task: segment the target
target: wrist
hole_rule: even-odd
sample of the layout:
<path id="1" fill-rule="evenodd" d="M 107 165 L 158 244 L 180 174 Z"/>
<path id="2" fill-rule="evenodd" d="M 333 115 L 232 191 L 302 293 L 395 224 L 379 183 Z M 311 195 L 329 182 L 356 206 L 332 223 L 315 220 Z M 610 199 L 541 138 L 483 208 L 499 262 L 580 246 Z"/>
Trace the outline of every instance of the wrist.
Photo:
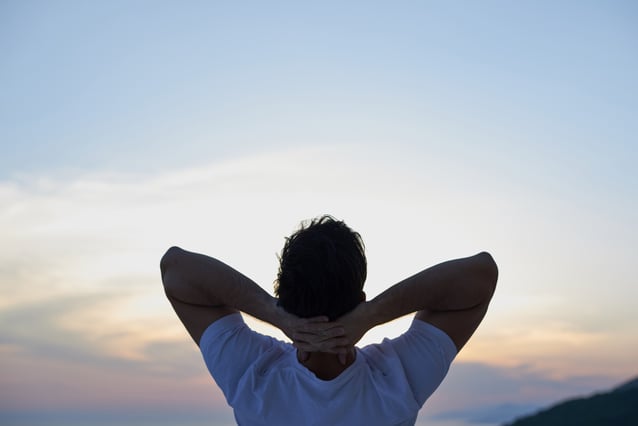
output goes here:
<path id="1" fill-rule="evenodd" d="M 256 318 L 261 321 L 277 326 L 280 322 L 280 318 L 276 304 L 276 299 L 268 295 L 264 292 L 244 303 L 239 303 L 235 305 L 229 305 L 232 307 L 242 312 L 244 312 Z"/>
<path id="2" fill-rule="evenodd" d="M 363 318 L 370 328 L 375 327 L 389 321 L 386 317 L 387 317 L 387 312 L 384 312 L 378 300 L 374 299 L 363 303 L 362 309 L 361 311 Z"/>
<path id="3" fill-rule="evenodd" d="M 278 328 L 283 330 L 287 324 L 287 320 L 290 314 L 283 309 L 278 303 L 278 299 L 274 297 L 271 297 L 268 306 L 269 317 L 266 321 L 277 328 Z"/>

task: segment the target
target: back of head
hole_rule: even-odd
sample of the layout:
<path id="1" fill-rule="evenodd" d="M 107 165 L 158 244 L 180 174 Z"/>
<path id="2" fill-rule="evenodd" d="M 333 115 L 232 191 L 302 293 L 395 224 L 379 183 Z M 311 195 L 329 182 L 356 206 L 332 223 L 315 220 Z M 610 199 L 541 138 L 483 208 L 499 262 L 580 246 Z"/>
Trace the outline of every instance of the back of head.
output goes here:
<path id="1" fill-rule="evenodd" d="M 328 215 L 310 221 L 309 225 L 303 226 L 287 239 L 280 257 L 280 266 L 275 288 L 275 292 L 279 299 L 279 304 L 288 312 L 304 318 L 325 315 L 333 320 L 353 309 L 362 301 L 363 284 L 366 278 L 367 267 L 363 243 L 359 234 L 351 230 L 343 221 L 339 221 Z"/>

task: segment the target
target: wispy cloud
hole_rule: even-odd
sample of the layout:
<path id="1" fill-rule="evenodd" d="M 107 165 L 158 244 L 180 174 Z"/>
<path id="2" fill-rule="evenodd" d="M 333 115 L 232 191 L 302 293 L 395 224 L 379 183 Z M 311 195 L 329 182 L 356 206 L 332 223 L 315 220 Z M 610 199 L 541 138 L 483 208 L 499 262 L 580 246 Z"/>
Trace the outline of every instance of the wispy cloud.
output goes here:
<path id="1" fill-rule="evenodd" d="M 276 252 L 299 220 L 328 212 L 344 218 L 363 235 L 367 245 L 370 269 L 367 293 L 371 297 L 402 278 L 438 261 L 490 248 L 502 267 L 499 288 L 483 326 L 461 354 L 447 386 L 470 386 L 479 379 L 499 384 L 491 392 L 482 392 L 488 405 L 497 401 L 518 404 L 529 398 L 539 401 L 574 390 L 584 368 L 602 381 L 615 380 L 631 370 L 637 349 L 626 342 L 637 326 L 628 321 L 615 333 L 608 325 L 627 316 L 633 307 L 629 297 L 620 300 L 608 294 L 595 298 L 598 274 L 594 266 L 613 266 L 618 259 L 596 251 L 600 232 L 581 225 L 593 215 L 572 219 L 569 205 L 541 199 L 539 193 L 524 196 L 490 177 L 477 177 L 474 187 L 463 185 L 473 172 L 459 169 L 436 158 L 405 164 L 374 153 L 364 157 L 360 146 L 303 149 L 227 160 L 205 167 L 140 176 L 98 174 L 64 177 L 24 177 L 19 180 L 0 182 L 0 292 L 0 350 L 3 356 L 2 403 L 5 408 L 83 404 L 147 405 L 183 402 L 190 406 L 225 403 L 207 374 L 195 348 L 164 299 L 160 285 L 158 263 L 163 250 L 173 244 L 219 256 L 270 290 L 276 270 Z M 401 333 L 408 320 L 404 319 L 370 331 L 364 344 Z M 631 276 L 624 265 L 606 289 L 626 293 Z M 605 243 L 604 247 L 623 247 L 630 235 Z M 598 255 L 596 264 L 580 269 L 584 252 L 586 260 Z M 476 395 L 454 391 L 465 401 L 476 401 Z M 438 399 L 429 406 L 453 409 Z M 578 236 L 577 245 L 559 235 Z M 450 181 L 433 179 L 454 174 Z M 584 387 L 600 383 L 595 379 Z"/>
<path id="2" fill-rule="evenodd" d="M 552 377 L 552 373 L 529 365 L 503 366 L 472 362 L 461 362 L 453 365 L 447 377 L 439 389 L 426 404 L 423 417 L 442 420 L 461 420 L 468 423 L 487 423 L 492 424 L 501 423 L 563 399 L 585 395 L 610 388 L 619 382 L 616 377 L 601 375 L 573 375 L 560 378 Z"/>

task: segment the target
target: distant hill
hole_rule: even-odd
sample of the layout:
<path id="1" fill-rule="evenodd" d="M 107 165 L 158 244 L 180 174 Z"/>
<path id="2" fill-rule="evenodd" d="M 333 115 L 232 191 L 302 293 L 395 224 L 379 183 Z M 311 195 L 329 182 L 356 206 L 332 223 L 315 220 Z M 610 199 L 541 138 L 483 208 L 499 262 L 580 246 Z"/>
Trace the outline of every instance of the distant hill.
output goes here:
<path id="1" fill-rule="evenodd" d="M 558 404 L 532 415 L 520 418 L 505 426 L 607 426 L 638 426 L 638 377 L 608 392 L 596 394 L 590 397 L 572 399 Z"/>

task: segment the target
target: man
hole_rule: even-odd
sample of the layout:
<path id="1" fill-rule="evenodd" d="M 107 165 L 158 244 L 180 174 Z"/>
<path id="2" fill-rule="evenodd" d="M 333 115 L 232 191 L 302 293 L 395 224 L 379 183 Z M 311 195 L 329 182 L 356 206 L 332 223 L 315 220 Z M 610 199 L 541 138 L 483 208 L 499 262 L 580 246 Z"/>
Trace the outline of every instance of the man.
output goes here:
<path id="1" fill-rule="evenodd" d="M 361 237 L 344 223 L 323 215 L 287 238 L 281 257 L 274 298 L 247 277 L 216 259 L 173 247 L 161 259 L 162 277 L 167 297 L 193 339 L 199 346 L 208 369 L 234 410 L 236 421 L 241 425 L 413 425 L 420 408 L 441 382 L 458 351 L 464 346 L 483 318 L 495 288 L 498 272 L 494 259 L 486 252 L 470 257 L 448 261 L 424 270 L 398 283 L 370 301 L 366 301 L 363 286 L 366 276 L 366 261 Z M 360 338 L 372 327 L 416 311 L 411 327 L 399 337 L 361 348 L 354 347 Z M 293 341 L 292 345 L 255 332 L 247 327 L 239 312 L 245 312 L 282 330 Z"/>

